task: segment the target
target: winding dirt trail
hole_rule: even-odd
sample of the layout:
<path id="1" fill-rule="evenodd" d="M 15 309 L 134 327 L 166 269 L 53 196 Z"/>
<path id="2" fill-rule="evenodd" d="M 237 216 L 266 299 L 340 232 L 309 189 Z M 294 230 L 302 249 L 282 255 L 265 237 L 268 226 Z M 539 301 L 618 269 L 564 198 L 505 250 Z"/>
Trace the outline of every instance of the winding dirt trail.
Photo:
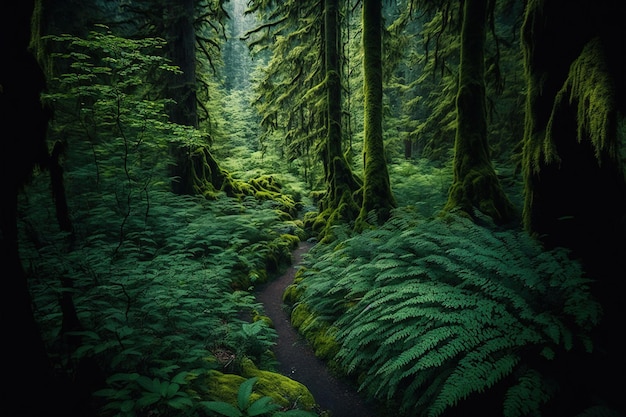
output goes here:
<path id="1" fill-rule="evenodd" d="M 292 254 L 293 258 L 292 264 L 284 274 L 260 288 L 256 298 L 263 304 L 266 313 L 272 320 L 278 335 L 278 341 L 274 351 L 279 364 L 279 372 L 292 378 L 304 384 L 312 393 L 322 411 L 329 412 L 332 417 L 376 417 L 374 410 L 375 406 L 366 403 L 362 397 L 358 394 L 353 384 L 335 377 L 328 370 L 324 362 L 315 356 L 312 349 L 298 332 L 291 325 L 289 317 L 284 308 L 282 297 L 284 290 L 293 280 L 303 256 L 314 244 L 307 242 L 302 242 Z"/>

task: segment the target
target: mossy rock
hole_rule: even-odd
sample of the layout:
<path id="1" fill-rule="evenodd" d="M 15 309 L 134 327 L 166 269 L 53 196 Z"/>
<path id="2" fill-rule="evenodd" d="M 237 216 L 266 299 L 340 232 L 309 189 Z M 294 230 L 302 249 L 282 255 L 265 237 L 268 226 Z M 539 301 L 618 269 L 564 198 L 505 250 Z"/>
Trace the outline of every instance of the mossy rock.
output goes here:
<path id="1" fill-rule="evenodd" d="M 301 297 L 304 292 L 304 288 L 299 285 L 302 282 L 304 273 L 306 271 L 306 267 L 301 267 L 296 271 L 293 282 L 285 288 L 282 297 L 283 302 L 289 305 L 294 305 Z"/>
<path id="2" fill-rule="evenodd" d="M 262 395 L 272 397 L 276 403 L 282 407 L 291 408 L 295 405 L 298 409 L 311 410 L 315 407 L 316 403 L 315 399 L 306 386 L 301 383 L 281 374 L 264 370 L 259 370 L 252 361 L 246 358 L 242 362 L 242 377 L 247 378 L 257 377 L 259 378 L 255 386 L 255 391 Z"/>
<path id="3" fill-rule="evenodd" d="M 304 241 L 309 237 L 307 232 L 305 231 L 305 227 L 303 221 L 299 219 L 295 219 L 289 220 L 283 222 L 280 228 L 276 231 L 282 234 L 286 234 L 293 235 L 298 237 L 299 241 Z"/>
<path id="4" fill-rule="evenodd" d="M 227 402 L 236 405 L 237 403 L 237 396 L 240 385 L 247 379 L 237 374 L 227 374 L 214 370 L 210 370 L 207 374 L 206 382 L 207 392 L 207 399 L 218 401 Z M 255 390 L 252 394 L 251 399 L 253 401 L 263 396 Z"/>
<path id="5" fill-rule="evenodd" d="M 255 178 L 249 180 L 249 184 L 258 190 L 265 190 L 272 191 L 276 193 L 281 193 L 281 186 L 279 182 L 273 176 L 269 175 L 262 175 L 262 176 Z"/>
<path id="6" fill-rule="evenodd" d="M 252 317 L 253 322 L 259 321 L 263 321 L 270 327 L 274 327 L 274 325 L 272 319 L 266 315 L 261 314 L 257 311 L 254 311 L 253 314 L 253 319 Z"/>
<path id="7" fill-rule="evenodd" d="M 291 305 L 296 303 L 303 294 L 303 289 L 299 288 L 297 284 L 289 284 L 285 289 L 282 296 L 282 300 L 287 304 Z"/>
<path id="8" fill-rule="evenodd" d="M 314 211 L 309 211 L 304 214 L 303 219 L 303 224 L 305 229 L 309 230 L 313 230 L 313 226 L 317 220 L 318 212 Z"/>
<path id="9" fill-rule="evenodd" d="M 322 359 L 329 360 L 329 365 L 332 369 L 334 366 L 333 360 L 339 349 L 339 345 L 334 336 L 336 329 L 323 321 L 318 319 L 315 315 L 305 303 L 299 303 L 291 312 L 291 324 L 300 331 L 313 348 L 316 356 Z"/>
<path id="10" fill-rule="evenodd" d="M 304 410 L 312 410 L 316 404 L 311 392 L 302 384 L 281 374 L 257 369 L 250 359 L 244 361 L 244 375 L 227 374 L 214 370 L 208 371 L 206 384 L 207 390 L 207 398 L 213 401 L 227 402 L 235 406 L 237 405 L 237 397 L 240 385 L 249 378 L 258 377 L 258 380 L 254 386 L 250 399 L 252 403 L 262 397 L 267 396 L 272 398 L 274 402 L 284 408 L 296 408 Z"/>

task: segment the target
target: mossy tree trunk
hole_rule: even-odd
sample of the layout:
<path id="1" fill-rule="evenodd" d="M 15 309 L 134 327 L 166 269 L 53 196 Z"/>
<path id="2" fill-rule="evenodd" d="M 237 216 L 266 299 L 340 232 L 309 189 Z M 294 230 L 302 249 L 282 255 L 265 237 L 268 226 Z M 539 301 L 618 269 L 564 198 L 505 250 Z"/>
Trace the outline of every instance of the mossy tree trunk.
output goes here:
<path id="1" fill-rule="evenodd" d="M 623 299 L 623 273 L 626 269 L 626 201 L 625 159 L 626 151 L 626 68 L 624 62 L 626 51 L 623 21 L 623 4 L 609 0 L 566 2 L 528 1 L 522 32 L 527 85 L 526 122 L 524 137 L 523 166 L 525 181 L 524 226 L 548 247 L 568 247 L 581 262 L 592 281 L 591 288 L 604 309 L 602 319 L 595 331 L 594 354 L 588 361 L 590 369 L 596 369 L 593 360 L 610 365 L 616 375 L 626 372 L 623 337 L 616 329 L 624 328 Z M 594 389 L 619 399 L 623 395 L 618 387 L 598 375 Z"/>
<path id="2" fill-rule="evenodd" d="M 524 24 L 522 29 L 527 85 L 526 123 L 524 137 L 523 165 L 525 180 L 524 226 L 547 245 L 568 247 L 586 260 L 587 265 L 602 275 L 613 276 L 613 271 L 623 269 L 626 250 L 626 188 L 624 165 L 626 138 L 625 104 L 626 100 L 625 34 L 623 27 L 623 6 L 607 0 L 599 1 L 555 2 L 530 1 L 527 6 Z"/>
<path id="3" fill-rule="evenodd" d="M 358 197 L 356 193 L 361 187 L 360 181 L 354 174 L 347 161 L 343 152 L 342 111 L 342 90 L 340 53 L 341 35 L 339 5 L 337 0 L 325 0 L 324 39 L 324 51 L 326 82 L 327 108 L 327 132 L 323 158 L 327 188 L 326 193 L 320 202 L 320 212 L 314 224 L 314 230 L 322 240 L 332 240 L 332 225 L 353 221 L 359 213 Z"/>
<path id="4" fill-rule="evenodd" d="M 182 72 L 173 76 L 169 81 L 168 89 L 169 97 L 173 99 L 175 103 L 169 108 L 170 121 L 182 125 L 198 128 L 198 108 L 196 90 L 196 37 L 194 25 L 195 11 L 195 0 L 182 0 L 178 2 L 169 2 L 168 17 L 172 19 L 169 29 L 168 43 L 173 64 L 179 67 Z M 226 176 L 212 155 L 208 144 L 200 148 L 194 147 L 173 145 L 170 151 L 174 159 L 174 163 L 171 167 L 170 174 L 173 179 L 172 186 L 172 191 L 178 194 L 212 194 L 221 188 Z"/>
<path id="5" fill-rule="evenodd" d="M 454 175 L 444 212 L 458 209 L 472 217 L 475 208 L 489 216 L 498 224 L 507 223 L 515 218 L 515 211 L 514 207 L 504 192 L 491 161 L 488 143 L 485 92 L 485 75 L 484 52 L 488 6 L 489 0 L 465 0 L 461 37 L 461 54 L 459 74 L 459 87 L 456 100 L 457 118 L 457 127 L 454 150 Z"/>
<path id="6" fill-rule="evenodd" d="M 362 7 L 362 27 L 364 94 L 364 177 L 362 193 L 362 203 L 356 225 L 356 231 L 362 230 L 369 222 L 370 211 L 375 213 L 375 223 L 382 224 L 390 217 L 390 211 L 397 205 L 391 189 L 385 154 L 383 139 L 383 102 L 382 41 L 382 0 L 364 0 Z"/>

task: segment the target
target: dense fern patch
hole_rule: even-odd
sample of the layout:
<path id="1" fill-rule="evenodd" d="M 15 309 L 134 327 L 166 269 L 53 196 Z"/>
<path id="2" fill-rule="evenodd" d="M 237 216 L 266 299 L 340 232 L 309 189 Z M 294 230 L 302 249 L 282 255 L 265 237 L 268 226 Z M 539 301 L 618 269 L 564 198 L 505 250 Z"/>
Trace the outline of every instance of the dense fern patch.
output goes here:
<path id="1" fill-rule="evenodd" d="M 151 190 L 150 199 L 133 200 L 134 208 L 130 217 L 111 209 L 112 196 L 104 191 L 98 195 L 88 192 L 76 203 L 74 215 L 81 220 L 73 234 L 59 232 L 52 212 L 47 209 L 44 176 L 38 176 L 23 197 L 20 227 L 22 231 L 21 256 L 30 281 L 34 312 L 43 333 L 50 357 L 58 371 L 75 378 L 84 359 L 96 362 L 106 380 L 96 397 L 104 415 L 132 415 L 149 410 L 165 415 L 196 415 L 193 405 L 206 394 L 199 377 L 210 370 L 238 373 L 243 359 L 251 359 L 260 367 L 273 370 L 275 363 L 272 349 L 276 341 L 276 331 L 261 318 L 262 308 L 250 290 L 256 284 L 267 280 L 267 266 L 288 263 L 292 244 L 302 232 L 294 222 L 284 222 L 270 201 L 261 202 L 253 198 L 241 200 L 225 197 L 210 201 L 200 197 L 180 196 L 161 190 Z M 78 322 L 69 327 L 59 305 L 65 294 L 70 294 Z"/>
<path id="2" fill-rule="evenodd" d="M 565 250 L 544 251 L 533 239 L 521 231 L 500 229 L 478 225 L 466 218 L 453 216 L 426 221 L 405 210 L 396 210 L 393 218 L 382 228 L 368 231 L 327 246 L 318 245 L 311 254 L 299 285 L 303 294 L 299 302 L 307 305 L 319 319 L 328 323 L 341 347 L 334 359 L 347 373 L 358 375 L 361 390 L 395 404 L 410 416 L 445 416 L 476 395 L 499 392 L 497 414 L 507 417 L 538 416 L 556 395 L 559 384 L 554 375 L 544 372 L 543 364 L 555 363 L 569 355 L 590 355 L 593 350 L 591 332 L 601 318 L 601 307 L 591 294 L 590 280 L 584 277 L 580 264 L 572 261 Z"/>

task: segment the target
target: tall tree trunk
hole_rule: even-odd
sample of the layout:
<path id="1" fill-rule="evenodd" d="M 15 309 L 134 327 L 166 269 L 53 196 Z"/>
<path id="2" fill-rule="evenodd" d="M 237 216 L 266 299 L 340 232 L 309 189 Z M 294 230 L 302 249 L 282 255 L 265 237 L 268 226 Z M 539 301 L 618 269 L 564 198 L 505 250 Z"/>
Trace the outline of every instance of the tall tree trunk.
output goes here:
<path id="1" fill-rule="evenodd" d="M 170 28 L 169 43 L 170 55 L 174 64 L 178 66 L 182 72 L 174 75 L 169 86 L 170 96 L 177 101 L 170 110 L 170 120 L 175 123 L 188 126 L 198 127 L 196 86 L 196 63 L 195 46 L 196 42 L 194 24 L 194 0 L 182 0 L 170 3 L 169 16 L 173 20 Z"/>
<path id="2" fill-rule="evenodd" d="M 170 120 L 175 123 L 196 128 L 198 124 L 196 85 L 196 37 L 194 25 L 195 9 L 195 0 L 169 1 L 168 18 L 172 19 L 169 36 L 170 56 L 174 64 L 180 68 L 183 73 L 175 75 L 170 81 L 169 95 L 175 102 L 170 109 Z M 198 194 L 203 193 L 208 196 L 221 189 L 223 184 L 225 175 L 212 155 L 209 150 L 209 143 L 199 148 L 192 148 L 188 146 L 173 146 L 170 151 L 174 158 L 175 164 L 171 167 L 170 174 L 173 179 L 172 190 L 178 194 Z"/>
<path id="3" fill-rule="evenodd" d="M 197 108 L 195 88 L 196 79 L 195 64 L 195 33 L 193 25 L 194 13 L 194 0 L 183 0 L 178 4 L 172 1 L 168 9 L 168 17 L 173 20 L 170 26 L 169 44 L 170 54 L 173 63 L 181 69 L 182 73 L 173 75 L 169 85 L 168 94 L 174 101 L 169 110 L 170 120 L 175 123 L 188 126 L 197 127 Z M 183 146 L 172 145 L 170 152 L 174 158 L 174 163 L 171 167 L 170 174 L 173 180 L 172 185 L 172 191 L 177 194 L 194 194 L 193 167 L 191 157 L 193 150 Z"/>
<path id="4" fill-rule="evenodd" d="M 491 162 L 488 145 L 485 94 L 485 82 L 484 47 L 486 35 L 487 12 L 489 0 L 465 0 L 461 37 L 460 77 L 456 103 L 457 111 L 457 128 L 455 140 L 454 175 L 444 212 L 458 208 L 467 214 L 472 215 L 475 208 L 489 216 L 498 224 L 507 223 L 516 217 L 514 206 L 505 194 Z"/>
<path id="5" fill-rule="evenodd" d="M 70 417 L 78 414 L 88 416 L 90 411 L 77 405 L 84 397 L 78 399 L 71 383 L 55 377 L 38 324 L 33 313 L 31 296 L 19 252 L 17 219 L 18 209 L 18 194 L 29 180 L 35 166 L 45 167 L 49 160 L 46 138 L 47 128 L 50 114 L 42 105 L 40 95 L 45 89 L 46 80 L 42 70 L 29 48 L 31 33 L 31 21 L 35 4 L 34 0 L 23 0 L 19 2 L 5 2 L 0 5 L 0 55 L 3 64 L 0 68 L 0 188 L 0 262 L 3 272 L 3 290 L 4 299 L 1 306 L 3 347 L 7 375 L 11 375 L 11 381 L 3 387 L 2 415 L 31 417 L 32 416 L 64 415 Z"/>
<path id="6" fill-rule="evenodd" d="M 326 193 L 320 203 L 321 212 L 316 222 L 318 230 L 314 229 L 322 240 L 332 240 L 332 226 L 338 223 L 352 221 L 358 216 L 359 207 L 355 200 L 355 192 L 359 190 L 361 184 L 352 171 L 344 155 L 342 144 L 343 139 L 342 124 L 342 92 L 340 52 L 341 36 L 339 5 L 337 0 L 325 0 L 324 5 L 324 47 L 327 105 L 327 133 L 323 156 L 327 188 Z"/>
<path id="7" fill-rule="evenodd" d="M 525 184 L 524 226 L 548 247 L 560 246 L 569 248 L 582 262 L 588 276 L 593 279 L 592 288 L 603 307 L 603 315 L 594 344 L 594 359 L 600 362 L 596 368 L 589 359 L 590 368 L 605 369 L 607 363 L 616 376 L 626 373 L 623 336 L 615 330 L 624 328 L 623 291 L 616 289 L 623 286 L 623 272 L 626 268 L 626 169 L 624 165 L 626 113 L 626 69 L 624 61 L 626 46 L 623 22 L 623 4 L 607 0 L 549 1 L 528 1 L 522 30 L 527 86 L 526 121 L 524 136 L 523 164 Z M 623 398 L 620 387 L 597 375 L 593 389 L 615 398 Z"/>
<path id="8" fill-rule="evenodd" d="M 396 203 L 391 190 L 384 148 L 382 124 L 383 120 L 382 39 L 382 0 L 363 0 L 362 13 L 362 27 L 364 90 L 364 177 L 362 203 L 360 212 L 355 229 L 361 230 L 367 225 L 369 213 L 374 211 L 377 223 L 382 224 L 389 218 L 391 209 L 395 207 Z"/>

